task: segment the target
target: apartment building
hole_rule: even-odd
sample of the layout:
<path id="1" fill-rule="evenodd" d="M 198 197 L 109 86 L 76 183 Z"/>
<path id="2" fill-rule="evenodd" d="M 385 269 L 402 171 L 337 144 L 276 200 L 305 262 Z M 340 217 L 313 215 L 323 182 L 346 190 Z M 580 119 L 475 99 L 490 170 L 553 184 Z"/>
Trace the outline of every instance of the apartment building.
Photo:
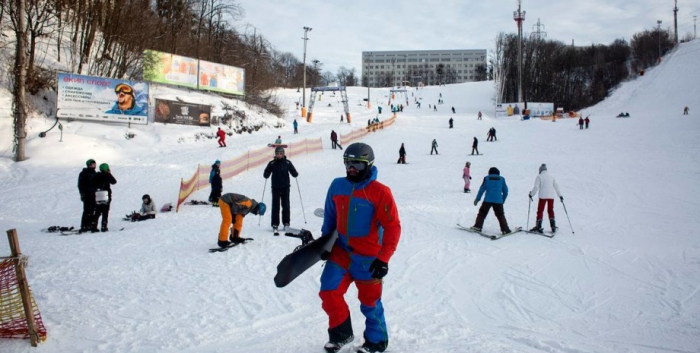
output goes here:
<path id="1" fill-rule="evenodd" d="M 420 50 L 398 51 L 362 51 L 362 85 L 372 87 L 388 87 L 408 84 L 413 86 L 421 84 L 428 85 L 435 85 L 445 83 L 457 83 L 486 80 L 486 49 L 475 49 L 471 50 Z"/>

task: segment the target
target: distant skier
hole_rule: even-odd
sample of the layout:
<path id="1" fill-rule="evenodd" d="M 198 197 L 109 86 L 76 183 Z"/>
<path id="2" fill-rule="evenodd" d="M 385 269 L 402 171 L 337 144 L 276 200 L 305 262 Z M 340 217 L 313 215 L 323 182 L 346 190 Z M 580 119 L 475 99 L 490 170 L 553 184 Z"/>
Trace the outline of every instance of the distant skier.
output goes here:
<path id="1" fill-rule="evenodd" d="M 112 194 L 111 185 L 118 183 L 111 173 L 110 167 L 107 163 L 103 163 L 99 167 L 100 172 L 95 174 L 93 181 L 96 191 L 107 191 L 107 199 L 104 201 L 97 201 L 96 203 L 95 212 L 92 224 L 92 231 L 96 233 L 98 221 L 101 217 L 101 232 L 108 232 L 108 220 L 111 202 L 112 200 Z"/>
<path id="2" fill-rule="evenodd" d="M 274 142 L 275 145 L 279 145 L 283 143 L 282 142 L 281 136 L 278 136 L 278 137 Z"/>
<path id="3" fill-rule="evenodd" d="M 299 175 L 292 162 L 286 158 L 284 148 L 279 146 L 275 148 L 275 156 L 273 160 L 269 162 L 263 173 L 264 178 L 266 179 L 272 176 L 271 180 L 272 196 L 272 205 L 271 226 L 276 234 L 280 223 L 280 202 L 282 210 L 282 221 L 285 231 L 290 225 L 290 181 L 289 174 L 296 179 Z"/>
<path id="4" fill-rule="evenodd" d="M 453 106 L 451 109 L 453 114 L 455 114 L 455 109 Z"/>
<path id="5" fill-rule="evenodd" d="M 481 186 L 474 202 L 475 207 L 481 199 L 482 195 L 486 193 L 483 203 L 479 210 L 473 229 L 477 231 L 481 231 L 483 226 L 484 220 L 492 207 L 499 223 L 503 235 L 511 232 L 504 214 L 503 204 L 504 204 L 508 195 L 508 188 L 505 179 L 500 176 L 500 172 L 497 168 L 493 167 L 489 169 L 489 175 L 484 178 Z"/>
<path id="6" fill-rule="evenodd" d="M 218 128 L 216 135 L 218 136 L 218 141 L 219 147 L 227 147 L 225 141 L 226 134 L 225 133 L 221 128 Z"/>
<path id="7" fill-rule="evenodd" d="M 452 129 L 453 127 L 453 120 L 454 122 L 453 118 L 450 118 L 449 121 L 449 128 Z"/>
<path id="8" fill-rule="evenodd" d="M 322 301 L 322 307 L 328 316 L 328 333 L 329 339 L 324 348 L 326 352 L 339 352 L 341 348 L 354 340 L 350 312 L 344 297 L 351 283 L 355 282 L 362 312 L 365 317 L 364 343 L 356 352 L 384 352 L 387 348 L 389 340 L 382 299 L 383 278 L 388 274 L 388 264 L 397 247 L 401 233 L 401 227 L 398 210 L 390 188 L 377 181 L 377 169 L 373 164 L 375 159 L 372 147 L 363 143 L 354 143 L 347 147 L 343 157 L 347 176 L 333 180 L 328 190 L 325 202 L 322 234 L 329 235 L 337 231 L 338 237 L 331 251 L 320 278 L 320 297 Z"/>
<path id="9" fill-rule="evenodd" d="M 479 153 L 478 148 L 478 139 L 475 137 L 474 137 L 472 146 L 472 150 L 471 155 L 477 154 L 476 155 L 480 154 Z"/>
<path id="10" fill-rule="evenodd" d="M 585 125 L 585 129 L 588 129 L 589 127 L 590 120 L 588 116 L 584 119 Z"/>
<path id="11" fill-rule="evenodd" d="M 209 182 L 211 185 L 211 189 L 208 201 L 212 203 L 212 206 L 217 207 L 218 205 L 218 199 L 220 198 L 222 191 L 222 179 L 220 175 L 220 161 L 216 160 L 212 165 L 209 177 Z"/>
<path id="12" fill-rule="evenodd" d="M 378 114 L 381 114 L 382 112 L 382 107 L 381 106 L 377 106 L 378 112 Z"/>
<path id="13" fill-rule="evenodd" d="M 95 191 L 93 179 L 96 173 L 96 163 L 94 159 L 90 159 L 86 161 L 86 167 L 79 174 L 78 184 L 77 185 L 79 190 L 80 198 L 83 204 L 83 210 L 81 220 L 80 233 L 91 231 L 92 221 L 95 210 Z"/>
<path id="14" fill-rule="evenodd" d="M 465 183 L 464 186 L 464 193 L 469 193 L 471 192 L 470 187 L 470 180 L 472 179 L 470 175 L 470 169 L 471 163 L 467 161 L 465 166 L 463 170 L 463 174 L 462 178 L 463 178 Z"/>
<path id="15" fill-rule="evenodd" d="M 438 145 L 436 141 L 436 139 L 433 139 L 431 146 L 431 151 L 430 153 L 432 156 L 433 152 L 434 150 L 435 152 L 435 154 L 439 154 L 437 150 Z"/>
<path id="16" fill-rule="evenodd" d="M 436 113 L 437 111 L 437 105 L 433 105 L 433 109 Z"/>
<path id="17" fill-rule="evenodd" d="M 332 144 L 332 149 L 336 149 L 337 147 L 337 134 L 333 129 L 330 135 L 330 137 Z"/>
<path id="18" fill-rule="evenodd" d="M 533 188 L 528 195 L 530 199 L 537 193 L 539 193 L 539 197 L 536 220 L 536 225 L 530 231 L 542 233 L 543 232 L 542 225 L 543 214 L 545 203 L 547 206 L 547 211 L 550 221 L 550 226 L 553 233 L 557 230 L 553 208 L 555 193 L 563 203 L 563 197 L 560 192 L 558 184 L 555 178 L 547 173 L 547 168 L 546 164 L 542 164 L 539 168 L 539 173 L 537 177 Z"/>
<path id="19" fill-rule="evenodd" d="M 298 124 L 296 119 L 295 118 L 293 122 L 294 134 L 298 134 Z M 341 115 L 341 119 L 342 121 L 342 117 Z"/>
<path id="20" fill-rule="evenodd" d="M 578 124 L 581 130 L 584 129 L 584 121 L 582 117 L 579 117 Z"/>
<path id="21" fill-rule="evenodd" d="M 482 114 L 479 110 L 478 115 L 478 120 L 482 120 Z"/>
<path id="22" fill-rule="evenodd" d="M 683 111 L 683 115 L 689 115 L 689 107 L 687 106 L 685 106 Z"/>
<path id="23" fill-rule="evenodd" d="M 399 158 L 397 162 L 397 164 L 406 164 L 406 160 L 405 159 L 406 155 L 406 151 L 404 145 L 404 143 L 402 143 L 399 152 Z"/>
<path id="24" fill-rule="evenodd" d="M 494 127 L 490 128 L 487 134 L 487 142 L 497 140 L 496 137 L 496 131 Z"/>
<path id="25" fill-rule="evenodd" d="M 220 208 L 222 220 L 218 237 L 218 246 L 223 248 L 231 246 L 234 243 L 242 243 L 246 241 L 241 238 L 241 234 L 243 223 L 243 218 L 249 213 L 261 216 L 265 214 L 266 206 L 263 202 L 258 203 L 257 201 L 240 194 L 228 193 L 221 196 L 220 201 Z M 229 235 L 229 231 L 233 224 L 233 228 Z"/>

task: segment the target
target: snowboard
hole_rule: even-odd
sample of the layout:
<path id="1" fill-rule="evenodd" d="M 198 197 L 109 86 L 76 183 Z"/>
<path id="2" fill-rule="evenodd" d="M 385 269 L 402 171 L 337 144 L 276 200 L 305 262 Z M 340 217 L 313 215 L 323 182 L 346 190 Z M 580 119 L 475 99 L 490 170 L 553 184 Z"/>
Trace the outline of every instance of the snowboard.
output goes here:
<path id="1" fill-rule="evenodd" d="M 206 201 L 194 200 L 190 200 L 190 201 L 183 203 L 186 205 L 210 205 L 210 203 Z"/>
<path id="2" fill-rule="evenodd" d="M 266 146 L 274 148 L 279 147 L 286 148 L 289 146 L 286 144 L 277 144 L 271 143 Z"/>
<path id="3" fill-rule="evenodd" d="M 277 267 L 277 273 L 274 279 L 275 285 L 279 288 L 284 287 L 290 283 L 296 278 L 323 258 L 330 252 L 338 236 L 337 230 L 331 234 L 325 235 L 307 244 L 297 248 L 295 251 L 285 256 L 280 262 Z"/>
<path id="4" fill-rule="evenodd" d="M 232 243 L 228 246 L 223 248 L 219 247 L 217 248 L 213 248 L 209 249 L 210 254 L 211 253 L 220 252 L 224 252 L 230 249 L 239 245 L 248 243 L 250 241 L 255 240 L 252 238 L 242 238 L 244 241 L 241 243 Z"/>
<path id="5" fill-rule="evenodd" d="M 522 231 L 522 227 L 517 227 L 512 229 L 510 233 L 495 235 L 489 234 L 482 231 L 478 231 L 469 227 L 463 226 L 458 223 L 457 226 L 460 229 L 464 230 L 481 235 L 492 240 L 497 240 L 502 238 Z"/>
<path id="6" fill-rule="evenodd" d="M 171 211 L 173 207 L 171 203 L 167 203 L 163 205 L 160 210 L 161 213 L 169 212 Z"/>

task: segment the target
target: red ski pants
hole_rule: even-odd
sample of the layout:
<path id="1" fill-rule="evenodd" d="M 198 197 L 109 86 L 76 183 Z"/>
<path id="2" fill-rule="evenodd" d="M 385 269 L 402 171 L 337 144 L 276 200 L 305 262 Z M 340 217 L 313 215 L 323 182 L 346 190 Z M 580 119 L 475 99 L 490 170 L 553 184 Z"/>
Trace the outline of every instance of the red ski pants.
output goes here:
<path id="1" fill-rule="evenodd" d="M 538 203 L 537 214 L 536 219 L 539 220 L 543 219 L 543 216 L 545 204 L 547 204 L 547 211 L 550 219 L 551 219 L 555 218 L 553 209 L 554 207 L 554 200 L 552 199 L 544 199 L 540 198 Z"/>

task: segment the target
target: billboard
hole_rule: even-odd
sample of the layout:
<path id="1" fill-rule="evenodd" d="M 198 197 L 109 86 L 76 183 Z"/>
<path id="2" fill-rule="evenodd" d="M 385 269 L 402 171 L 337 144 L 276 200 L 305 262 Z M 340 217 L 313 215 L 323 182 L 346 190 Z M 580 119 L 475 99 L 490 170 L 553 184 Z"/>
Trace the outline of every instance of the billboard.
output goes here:
<path id="1" fill-rule="evenodd" d="M 199 63 L 199 89 L 221 92 L 231 94 L 244 95 L 244 69 L 200 60 Z"/>
<path id="2" fill-rule="evenodd" d="M 185 57 L 177 55 L 150 50 L 144 51 L 144 79 L 148 81 L 167 84 L 183 86 L 193 88 L 197 88 L 197 60 L 192 58 Z"/>
<path id="3" fill-rule="evenodd" d="M 155 110 L 154 117 L 156 122 L 168 124 L 176 124 L 200 126 L 210 126 L 211 108 L 209 105 L 204 105 L 161 99 L 155 99 Z"/>
<path id="4" fill-rule="evenodd" d="M 496 105 L 496 117 L 498 118 L 507 117 L 515 115 L 522 115 L 525 103 L 500 103 Z M 554 110 L 554 103 L 549 103 L 527 102 L 527 109 L 530 110 L 530 116 L 534 117 L 551 116 Z"/>
<path id="5" fill-rule="evenodd" d="M 130 123 L 147 124 L 148 120 L 147 115 L 148 111 L 149 91 L 148 83 L 99 77 L 59 73 L 58 78 L 57 107 L 57 118 L 63 118 Z"/>

